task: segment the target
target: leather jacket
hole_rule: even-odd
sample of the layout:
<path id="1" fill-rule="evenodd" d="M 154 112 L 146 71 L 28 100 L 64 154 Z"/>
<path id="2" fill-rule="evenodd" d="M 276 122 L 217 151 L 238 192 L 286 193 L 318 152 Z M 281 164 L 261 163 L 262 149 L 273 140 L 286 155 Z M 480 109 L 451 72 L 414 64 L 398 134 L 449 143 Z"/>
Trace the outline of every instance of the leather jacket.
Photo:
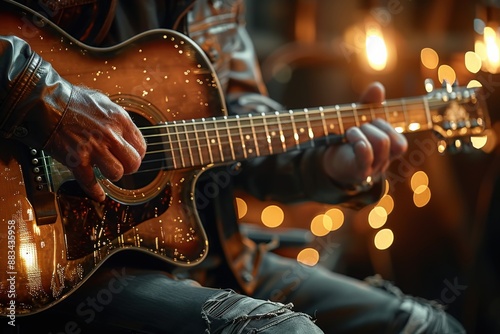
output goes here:
<path id="1" fill-rule="evenodd" d="M 109 45 L 130 37 L 140 31 L 157 26 L 178 30 L 187 34 L 202 47 L 214 65 L 227 101 L 230 113 L 248 113 L 265 108 L 271 112 L 282 106 L 268 97 L 245 25 L 243 0 L 219 0 L 139 1 L 98 0 L 34 1 L 28 0 L 23 2 L 51 19 L 78 39 L 90 45 Z M 340 189 L 317 169 L 324 149 L 307 150 L 244 161 L 234 177 L 234 183 L 222 189 L 218 197 L 213 199 L 212 205 L 201 210 L 200 216 L 204 222 L 215 223 L 219 228 L 210 238 L 219 239 L 212 251 L 223 253 L 236 280 L 236 284 L 247 293 L 251 293 L 254 283 L 255 246 L 240 234 L 234 208 L 227 205 L 234 200 L 233 186 L 240 187 L 260 199 L 286 202 L 315 201 L 333 204 L 343 203 L 358 208 L 378 200 L 382 191 L 382 183 L 377 184 L 371 191 L 354 195 Z M 15 138 L 32 147 L 43 148 L 51 134 L 55 129 L 71 96 L 71 84 L 55 72 L 50 64 L 32 50 L 21 38 L 10 36 L 0 36 L 0 135 L 6 138 Z M 125 12 L 135 11 L 138 19 L 143 14 L 150 18 L 148 22 L 127 21 Z M 148 11 L 144 3 L 156 6 L 153 11 L 142 13 L 137 11 Z M 214 181 L 200 179 L 201 184 Z"/>

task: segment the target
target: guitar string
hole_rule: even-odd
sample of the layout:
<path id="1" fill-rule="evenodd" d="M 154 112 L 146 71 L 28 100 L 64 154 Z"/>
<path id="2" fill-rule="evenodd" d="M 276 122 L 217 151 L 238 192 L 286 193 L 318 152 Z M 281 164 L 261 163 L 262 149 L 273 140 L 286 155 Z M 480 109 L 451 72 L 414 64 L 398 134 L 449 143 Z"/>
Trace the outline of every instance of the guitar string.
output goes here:
<path id="1" fill-rule="evenodd" d="M 149 153 L 163 153 L 170 152 L 174 155 L 175 151 L 179 152 L 183 150 L 187 152 L 188 148 L 183 148 L 179 146 L 172 150 L 155 151 Z M 173 156 L 172 157 L 164 159 L 149 160 L 145 163 L 157 162 L 167 160 L 173 161 L 176 158 Z M 316 118 L 310 117 L 309 120 L 311 122 L 324 122 L 322 118 Z M 267 126 L 283 125 L 279 121 L 275 123 L 267 122 Z M 174 127 L 179 125 L 183 126 L 183 127 L 193 123 L 187 123 L 185 124 L 181 123 L 176 124 L 169 124 Z M 206 164 L 202 161 L 204 156 L 200 156 L 198 160 L 199 160 L 201 165 Z M 316 114 L 320 111 L 311 111 L 309 115 L 313 116 L 315 112 Z M 284 115 L 289 116 L 291 115 L 283 113 L 279 115 L 272 115 L 278 117 Z M 219 133 L 218 139 L 226 138 L 225 134 L 221 136 Z M 142 169 L 141 172 L 155 171 L 151 169 L 147 170 Z M 268 131 L 262 131 L 256 133 L 268 134 Z M 229 122 L 234 121 L 238 119 L 225 119 Z M 184 142 L 193 142 L 188 137 Z M 161 143 L 152 143 L 152 145 L 164 145 Z M 213 128 L 215 129 L 208 129 L 216 132 L 220 129 Z M 201 145 L 205 148 L 213 145 L 206 144 L 208 145 Z M 281 127 L 283 131 L 289 130 L 285 127 Z M 257 120 L 259 117 L 258 115 L 252 117 Z M 224 152 L 218 152 L 223 156 Z M 196 160 L 192 156 L 190 160 Z M 328 119 L 327 115 L 324 119 L 326 120 Z M 269 117 L 270 115 L 267 115 L 263 117 Z M 299 144 L 304 144 L 304 142 L 300 142 Z M 222 127 L 221 131 L 225 130 Z M 344 118 L 348 118 L 345 115 Z M 262 127 L 265 124 L 261 124 Z M 251 124 L 249 127 L 252 128 Z M 352 115 L 348 117 L 353 117 Z M 242 144 L 244 142 L 239 142 Z M 292 146 L 297 146 L 296 144 Z M 251 137 L 249 140 L 251 141 Z M 209 122 L 211 121 L 206 120 Z M 322 111 L 325 112 L 325 110 Z M 229 138 L 229 136 L 226 137 Z M 235 142 L 238 143 L 238 141 Z M 282 152 L 277 152 L 280 153 Z"/>
<path id="2" fill-rule="evenodd" d="M 169 123 L 160 127 L 172 128 L 176 128 L 175 134 L 184 136 L 187 138 L 180 140 L 176 140 L 177 145 L 174 149 L 158 151 L 148 152 L 150 154 L 165 152 L 178 152 L 189 149 L 189 147 L 181 147 L 181 144 L 188 143 L 188 146 L 195 140 L 188 138 L 188 134 L 203 134 L 203 132 L 216 132 L 218 139 L 216 143 L 220 141 L 220 139 L 228 138 L 236 144 L 241 143 L 242 145 L 245 141 L 234 140 L 234 137 L 230 134 L 226 135 L 223 130 L 231 131 L 231 127 L 223 128 L 225 127 L 218 128 L 216 124 L 222 120 L 220 119 L 212 120 L 208 119 L 201 123 L 200 122 L 194 123 Z M 266 134 L 267 139 L 269 132 L 274 133 L 277 131 L 286 132 L 293 129 L 282 123 L 277 119 L 282 117 L 291 118 L 292 115 L 283 113 L 276 115 L 268 115 L 261 117 L 257 115 L 252 117 L 253 120 L 259 121 L 259 118 L 262 122 L 266 118 L 276 118 L 277 122 L 263 122 L 262 124 L 258 124 L 258 127 L 268 127 L 268 129 L 260 131 L 257 130 L 256 134 Z M 323 122 L 331 120 L 330 119 L 328 114 L 323 117 L 315 118 L 314 115 L 317 115 L 319 111 L 311 111 L 309 119 L 305 118 L 298 122 L 304 122 L 308 121 L 312 123 L 316 122 L 320 122 L 317 127 L 324 126 Z M 223 120 L 228 123 L 241 122 L 247 122 L 242 127 L 240 123 L 237 129 L 254 128 L 257 126 L 248 123 L 251 122 L 250 117 L 246 119 L 242 118 L 237 119 L 231 118 Z M 208 143 L 209 139 L 201 135 L 203 144 L 202 145 L 203 148 L 212 147 L 213 144 Z M 198 125 L 206 125 L 211 124 L 215 125 L 214 128 L 195 129 L 194 127 Z M 345 116 L 344 114 L 344 119 L 351 121 L 347 118 L 353 118 L 356 125 L 360 114 L 358 113 L 357 117 L 351 115 Z M 173 134 L 169 133 L 165 134 L 146 135 L 145 137 L 165 136 L 169 137 Z M 189 127 L 194 129 L 191 131 L 178 131 L 179 126 L 187 128 Z M 164 141 L 157 143 L 151 143 L 150 146 L 157 145 L 165 145 Z M 332 118 L 337 121 L 337 126 L 341 123 L 339 119 Z M 142 129 L 147 129 L 156 128 L 159 126 L 155 126 Z M 272 127 L 280 126 L 280 130 Z M 406 123 L 406 120 L 401 120 L 401 123 Z M 376 111 L 371 110 L 370 113 L 376 113 Z M 252 138 L 248 138 L 247 141 L 252 141 Z M 415 110 L 421 112 L 421 109 Z M 294 135 L 299 135 L 298 133 L 294 133 Z M 327 110 L 321 112 L 329 112 Z M 272 138 L 276 136 L 268 136 Z M 235 136 L 238 137 L 238 132 Z M 203 143 L 207 141 L 207 144 Z M 171 143 L 172 141 L 167 142 Z"/>
<path id="3" fill-rule="evenodd" d="M 194 125 L 204 125 L 199 120 L 194 123 L 186 122 L 168 123 L 160 126 L 161 127 L 171 127 L 175 128 L 192 126 L 194 131 L 185 131 L 180 133 L 181 135 L 186 134 L 186 140 L 177 141 L 178 145 L 173 149 L 167 149 L 160 151 L 149 152 L 146 154 L 172 153 L 171 157 L 167 157 L 163 159 L 148 160 L 144 161 L 141 167 L 146 163 L 168 162 L 175 160 L 175 152 L 180 152 L 184 151 L 189 153 L 191 160 L 199 160 L 201 165 L 208 164 L 203 162 L 203 156 L 198 157 L 198 159 L 194 159 L 190 147 L 180 147 L 180 143 L 193 143 L 194 139 L 187 138 L 187 133 L 197 133 L 214 132 L 218 133 L 218 143 L 222 138 L 227 138 L 238 145 L 238 141 L 233 139 L 232 135 L 226 135 L 224 130 L 230 131 L 231 127 L 224 127 L 218 128 L 216 124 L 221 122 L 234 123 L 239 123 L 238 129 L 249 128 L 256 128 L 255 124 L 248 124 L 251 120 L 262 120 L 263 123 L 256 125 L 259 127 L 274 127 L 279 126 L 282 132 L 293 130 L 294 129 L 286 126 L 289 124 L 284 124 L 279 121 L 279 118 L 283 117 L 290 118 L 294 116 L 302 117 L 304 118 L 298 122 L 310 122 L 308 123 L 320 122 L 315 128 L 324 127 L 324 122 L 331 120 L 331 119 L 336 120 L 338 125 L 340 125 L 341 119 L 338 117 L 332 117 L 328 114 L 322 114 L 331 112 L 333 110 L 341 112 L 345 112 L 341 120 L 349 120 L 355 124 L 359 121 L 359 117 L 364 115 L 362 112 L 368 113 L 367 108 L 354 110 L 348 110 L 352 112 L 347 115 L 345 111 L 339 110 L 335 107 L 332 108 L 296 110 L 291 114 L 285 111 L 275 114 L 256 115 L 246 118 L 242 117 L 238 118 L 228 118 L 224 119 L 220 118 L 209 118 L 205 119 L 205 125 L 210 123 L 215 125 L 215 128 L 194 129 Z M 386 109 L 392 106 L 371 106 L 369 113 L 370 116 L 378 114 L 387 114 L 388 110 Z M 268 141 L 269 128 L 265 130 L 253 132 L 257 134 L 266 134 L 266 142 L 271 145 Z M 141 173 L 161 170 L 165 168 L 150 169 L 142 169 L 135 173 Z M 436 102 L 429 102 L 429 106 L 438 105 L 442 107 L 446 105 L 442 101 Z M 207 142 L 209 138 L 206 138 L 201 141 L 207 141 L 206 146 L 203 142 L 201 146 L 202 148 L 215 147 Z M 247 144 L 255 140 L 255 138 L 248 138 L 246 142 L 240 141 L 241 147 L 244 150 L 243 144 Z M 148 146 L 159 145 L 163 146 L 167 143 L 148 143 Z M 274 122 L 265 122 L 265 118 L 278 119 Z M 141 128 L 144 130 L 148 130 L 159 126 Z M 303 141 L 298 143 L 300 146 L 308 143 Z M 247 122 L 247 125 L 241 126 L 241 122 Z M 161 136 L 169 136 L 172 134 L 159 134 Z M 412 111 L 422 112 L 421 108 Z M 403 110 L 402 113 L 408 113 L 408 110 Z M 224 152 L 220 151 L 219 154 L 224 156 Z M 407 104 L 406 109 L 412 106 Z M 305 110 L 307 110 L 307 115 L 310 117 L 306 117 Z M 274 132 L 280 129 L 275 129 L 270 132 Z M 291 150 L 298 145 L 294 144 Z M 284 144 L 281 139 L 279 143 Z M 175 135 L 179 134 L 176 130 Z M 315 118 L 318 114 L 321 116 Z M 294 132 L 294 135 L 300 135 Z M 383 108 L 384 112 L 380 112 Z M 236 133 L 236 137 L 240 136 Z M 147 134 L 144 138 L 148 138 Z M 45 162 L 47 166 L 51 166 Z M 155 134 L 154 137 L 159 135 Z M 167 145 L 171 142 L 170 140 Z M 69 169 L 67 172 L 70 173 Z"/>
<path id="4" fill-rule="evenodd" d="M 255 129 L 255 125 L 250 124 L 250 119 L 257 121 L 266 117 L 286 117 L 288 122 L 293 116 L 299 116 L 298 111 L 291 114 L 287 112 L 283 112 L 279 115 L 273 114 L 265 114 L 267 116 L 255 115 L 245 118 L 245 114 L 239 118 L 216 119 L 208 118 L 203 122 L 198 120 L 196 125 L 203 127 L 209 124 L 213 124 L 215 127 L 210 129 L 201 128 L 188 132 L 192 134 L 197 133 L 205 136 L 205 132 L 224 132 L 217 136 L 217 142 L 231 137 L 221 128 L 217 130 L 216 125 L 220 121 L 228 123 L 228 129 L 239 129 L 235 137 L 240 137 L 240 131 L 248 131 L 248 129 Z M 174 149 L 168 148 L 161 150 L 149 151 L 145 154 L 172 153 L 161 159 L 153 159 L 143 160 L 140 170 L 134 173 L 135 174 L 158 171 L 165 168 L 145 169 L 141 168 L 148 164 L 163 162 L 174 166 L 175 155 L 189 149 L 180 147 L 181 143 L 192 143 L 195 139 L 187 139 L 176 140 L 177 145 Z M 317 110 L 309 112 L 309 122 L 320 122 L 321 126 L 323 121 L 338 120 L 337 118 L 329 115 L 320 116 L 315 118 L 322 111 Z M 169 123 L 165 124 L 138 128 L 141 130 L 146 130 L 166 128 L 175 128 L 193 125 L 193 123 Z M 283 123 L 278 120 L 274 122 L 266 122 L 268 126 L 272 127 L 281 126 L 281 132 L 285 132 L 294 131 L 294 127 Z M 59 161 L 54 162 L 50 156 L 42 156 L 44 166 L 49 167 L 51 171 L 55 165 L 60 165 Z M 266 130 L 254 131 L 251 138 L 244 142 L 240 141 L 241 149 L 245 151 L 245 146 L 250 142 L 254 142 L 254 135 L 267 134 Z M 211 139 L 209 138 L 203 138 L 198 146 L 202 149 L 215 147 L 207 142 Z M 170 146 L 171 140 L 164 142 L 159 142 L 147 143 L 148 148 L 155 146 Z M 150 135 L 144 135 L 144 139 L 156 137 L 169 137 L 177 134 L 165 133 Z M 57 172 L 51 172 L 44 174 L 50 177 L 54 174 L 67 175 L 71 174 L 70 170 L 64 169 Z M 348 116 L 344 115 L 343 118 L 346 122 L 350 117 L 354 123 L 355 119 L 354 113 Z M 239 126 L 230 126 L 229 123 L 234 123 L 239 124 Z M 298 122 L 305 122 L 305 114 L 302 114 L 303 120 Z M 239 142 L 231 139 L 235 145 Z M 203 165 L 201 161 L 203 157 L 199 157 L 200 164 Z M 296 135 L 300 135 L 294 132 L 292 138 Z M 218 153 L 223 154 L 223 152 Z"/>
<path id="5" fill-rule="evenodd" d="M 219 143 L 221 139 L 228 139 L 237 144 L 239 143 L 246 146 L 256 139 L 248 133 L 245 133 L 245 137 L 250 136 L 247 141 L 235 140 L 245 129 L 256 129 L 255 124 L 251 124 L 252 120 L 264 122 L 256 125 L 259 127 L 278 127 L 270 130 L 270 132 L 288 132 L 293 131 L 293 134 L 300 136 L 300 134 L 295 133 L 293 127 L 287 127 L 288 124 L 284 124 L 278 120 L 281 118 L 304 117 L 297 122 L 321 122 L 317 127 L 324 126 L 323 122 L 329 121 L 332 119 L 336 121 L 340 128 L 341 118 L 347 123 L 352 122 L 355 126 L 359 122 L 359 118 L 368 115 L 372 117 L 372 115 L 383 114 L 387 117 L 387 113 L 392 111 L 386 109 L 394 106 L 401 107 L 403 100 L 392 100 L 385 106 L 375 106 L 358 108 L 354 111 L 349 109 L 350 114 L 346 114 L 345 111 L 336 109 L 341 107 L 326 107 L 321 110 L 319 109 L 308 110 L 308 116 L 301 110 L 296 110 L 291 114 L 285 111 L 277 114 L 267 114 L 264 116 L 256 115 L 246 118 L 242 117 L 238 118 L 234 118 L 218 119 L 208 118 L 203 122 L 179 122 L 141 128 L 143 130 L 147 130 L 161 128 L 172 128 L 176 129 L 173 135 L 179 135 L 187 137 L 180 140 L 147 144 L 148 146 L 161 145 L 169 145 L 173 142 L 177 143 L 175 148 L 147 152 L 147 154 L 153 154 L 171 152 L 173 156 L 177 152 L 186 151 L 190 150 L 190 144 L 195 142 L 196 138 L 188 138 L 188 134 L 201 134 L 202 140 L 201 148 L 210 148 Z M 216 132 L 218 140 L 214 143 L 209 143 L 210 139 L 204 136 L 205 132 Z M 238 127 L 222 127 L 218 128 L 216 124 L 221 122 L 234 123 L 238 123 Z M 333 110 L 345 113 L 342 117 L 330 117 L 329 113 Z M 163 136 L 170 137 L 172 133 L 162 134 L 146 135 L 143 137 L 148 138 Z M 255 134 L 266 134 L 266 142 L 268 142 L 269 128 L 261 131 L 257 130 Z M 192 127 L 193 131 L 178 131 L 178 127 Z M 237 128 L 239 132 L 233 135 L 224 133 L 224 130 L 230 131 Z M 423 104 L 420 97 L 412 99 L 419 101 L 418 107 Z M 412 103 L 408 103 L 409 99 L 405 103 L 407 108 L 412 106 Z M 323 113 L 328 113 L 315 119 L 314 116 Z M 271 118 L 271 122 L 265 122 L 264 118 Z M 195 129 L 194 126 L 203 126 L 203 129 Z M 211 124 L 215 126 L 212 128 L 204 128 Z M 286 144 L 286 141 L 280 140 L 280 144 Z M 422 112 L 421 108 L 412 111 Z M 189 147 L 180 147 L 186 143 Z M 408 113 L 408 110 L 403 110 L 403 113 Z M 156 159 L 150 162 L 158 162 Z M 442 105 L 441 101 L 436 102 Z M 406 120 L 399 123 L 406 123 Z M 269 136 L 272 138 L 278 136 Z M 274 118 L 278 119 L 273 122 Z M 384 112 L 380 112 L 383 108 Z M 326 135 L 323 132 L 322 136 Z M 431 100 L 430 105 L 433 104 Z M 330 130 L 332 124 L 330 123 Z"/>
<path id="6" fill-rule="evenodd" d="M 216 124 L 222 119 L 206 119 L 205 122 L 189 123 L 170 123 L 158 126 L 154 126 L 139 128 L 142 130 L 147 130 L 159 128 L 169 128 L 192 127 L 193 131 L 183 131 L 179 133 L 184 137 L 180 140 L 174 140 L 177 144 L 174 149 L 169 149 L 150 151 L 146 154 L 169 153 L 173 154 L 189 148 L 180 146 L 186 143 L 194 143 L 194 138 L 187 138 L 189 134 L 200 134 L 202 138 L 200 146 L 203 148 L 214 147 L 214 144 L 209 144 L 210 137 L 205 138 L 205 132 L 210 132 L 217 133 L 217 141 L 228 139 L 232 140 L 236 144 L 240 143 L 243 147 L 243 143 L 254 142 L 253 133 L 257 135 L 266 134 L 269 132 L 279 131 L 278 127 L 280 127 L 282 132 L 287 132 L 294 131 L 294 128 L 277 120 L 272 122 L 270 121 L 266 122 L 267 127 L 274 128 L 267 131 L 265 129 L 253 131 L 252 136 L 245 141 L 233 139 L 240 137 L 240 131 L 236 134 L 232 136 L 228 135 L 225 130 L 231 131 L 231 129 L 236 129 L 244 131 L 248 129 L 252 129 L 264 127 L 264 123 L 258 124 L 250 124 L 250 118 L 256 121 L 261 121 L 265 118 L 287 118 L 287 122 L 294 116 L 299 116 L 296 114 L 293 115 L 285 113 L 278 115 L 266 114 L 266 116 L 256 115 L 246 118 L 229 118 L 223 121 L 228 123 L 228 128 L 217 128 Z M 314 128 L 324 127 L 323 122 L 337 121 L 334 126 L 338 126 L 339 122 L 337 118 L 326 115 L 323 117 L 319 116 L 320 111 L 312 111 L 309 115 L 308 120 Z M 173 135 L 179 134 L 178 130 L 173 133 L 165 133 L 149 135 L 144 135 L 145 138 L 162 137 L 169 137 Z M 166 142 L 159 142 L 147 143 L 148 147 L 169 145 L 171 141 Z M 344 116 L 345 123 L 355 123 L 356 118 L 352 115 Z M 195 126 L 202 127 L 210 124 L 215 125 L 215 128 L 194 128 Z M 301 115 L 304 119 L 294 121 L 297 123 L 302 123 L 307 121 L 305 115 Z M 148 160 L 147 163 L 154 163 L 161 160 Z M 241 126 L 231 126 L 230 123 L 239 123 Z M 290 138 L 296 135 L 302 135 L 294 132 Z"/>
<path id="7" fill-rule="evenodd" d="M 191 134 L 207 132 L 222 132 L 229 129 L 249 129 L 256 128 L 255 124 L 252 124 L 253 121 L 260 121 L 256 127 L 273 126 L 280 126 L 285 130 L 293 130 L 293 127 L 286 127 L 293 122 L 283 123 L 278 119 L 285 118 L 288 122 L 293 116 L 295 123 L 301 122 L 314 121 L 332 120 L 336 121 L 338 125 L 345 123 L 365 123 L 373 119 L 372 114 L 377 115 L 383 115 L 386 117 L 374 117 L 377 118 L 384 118 L 389 121 L 387 118 L 398 119 L 404 117 L 397 122 L 393 120 L 392 123 L 412 123 L 407 121 L 408 114 L 417 112 L 423 116 L 425 113 L 425 105 L 421 104 L 422 108 L 402 111 L 403 116 L 397 111 L 387 109 L 378 107 L 379 110 L 384 109 L 384 112 L 377 112 L 377 107 L 373 108 L 364 110 L 357 110 L 349 114 L 346 113 L 340 117 L 337 117 L 336 113 L 328 114 L 336 109 L 325 109 L 321 110 L 317 109 L 313 110 L 293 110 L 293 114 L 283 110 L 277 114 L 267 113 L 263 116 L 260 114 L 254 114 L 249 117 L 244 115 L 237 118 L 233 115 L 225 118 L 219 117 L 214 117 L 206 118 L 202 121 L 201 119 L 186 120 L 174 122 L 172 121 L 162 124 L 139 128 L 143 130 L 149 130 L 166 128 L 169 129 L 178 129 L 182 127 L 186 127 L 193 128 L 193 131 L 176 131 L 172 133 L 164 134 L 158 134 L 148 135 L 151 137 L 169 135 L 174 135 Z M 241 127 L 240 125 L 233 127 L 223 125 L 226 122 L 245 122 Z M 367 120 L 358 121 L 360 117 L 367 117 Z M 206 125 L 215 125 L 211 128 L 205 128 Z M 194 126 L 201 127 L 194 130 Z M 406 109 L 413 106 L 406 106 Z M 302 117 L 299 119 L 294 119 L 297 117 Z M 217 124 L 222 124 L 219 128 Z M 446 105 L 440 104 L 441 107 Z M 324 113 L 323 117 L 320 113 Z M 265 134 L 265 131 L 260 132 Z M 426 120 L 426 123 L 430 120 Z"/>
<path id="8" fill-rule="evenodd" d="M 161 125 L 143 128 L 143 130 L 158 129 L 162 128 L 167 129 L 168 133 L 145 135 L 145 138 L 162 137 L 179 137 L 172 141 L 151 143 L 150 146 L 162 146 L 169 145 L 174 147 L 169 149 L 153 151 L 151 153 L 191 151 L 191 144 L 197 147 L 217 149 L 222 139 L 225 145 L 227 139 L 234 144 L 239 144 L 247 146 L 256 140 L 264 146 L 273 145 L 268 141 L 274 139 L 279 144 L 286 144 L 286 140 L 281 140 L 281 134 L 287 132 L 293 134 L 288 137 L 290 141 L 294 141 L 294 136 L 310 135 L 308 130 L 317 130 L 323 129 L 321 136 L 333 134 L 341 135 L 341 132 L 331 133 L 332 128 L 349 128 L 348 123 L 355 125 L 368 122 L 376 116 L 377 112 L 373 110 L 364 114 L 359 113 L 355 116 L 349 115 L 341 118 L 326 114 L 329 110 L 313 110 L 299 115 L 283 113 L 275 114 L 255 115 L 245 118 L 208 118 L 203 121 L 198 120 L 179 122 L 171 122 Z M 300 133 L 296 132 L 294 127 L 279 120 L 284 118 L 288 121 L 292 119 L 294 124 L 310 123 L 303 127 L 298 126 Z M 402 120 L 400 115 L 394 115 L 392 124 L 400 123 L 408 125 L 407 115 Z M 417 112 L 422 115 L 426 111 L 419 108 L 406 113 Z M 427 124 L 428 120 L 417 122 L 421 125 Z M 264 137 L 255 138 L 254 134 L 259 135 L 263 133 Z M 230 124 L 235 122 L 237 127 Z M 246 132 L 249 128 L 253 132 Z M 237 133 L 230 133 L 235 129 Z M 212 137 L 207 134 L 216 134 Z M 312 138 L 319 137 L 315 134 Z M 325 134 L 325 128 L 329 131 Z M 295 115 L 300 117 L 295 119 Z M 398 121 L 393 120 L 398 118 Z"/>

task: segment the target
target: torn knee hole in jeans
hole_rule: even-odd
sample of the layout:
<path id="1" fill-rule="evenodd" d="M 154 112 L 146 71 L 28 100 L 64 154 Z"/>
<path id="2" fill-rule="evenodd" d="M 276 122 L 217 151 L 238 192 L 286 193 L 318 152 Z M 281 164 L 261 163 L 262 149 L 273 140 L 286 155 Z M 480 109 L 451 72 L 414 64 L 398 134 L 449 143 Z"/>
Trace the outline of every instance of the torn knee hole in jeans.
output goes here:
<path id="1" fill-rule="evenodd" d="M 238 294 L 231 290 L 223 290 L 207 300 L 203 305 L 201 314 L 207 325 L 207 333 L 216 333 L 228 326 L 239 325 L 244 327 L 251 321 L 276 318 L 287 313 L 292 313 L 293 304 L 284 304 L 275 302 L 252 299 L 253 298 Z"/>

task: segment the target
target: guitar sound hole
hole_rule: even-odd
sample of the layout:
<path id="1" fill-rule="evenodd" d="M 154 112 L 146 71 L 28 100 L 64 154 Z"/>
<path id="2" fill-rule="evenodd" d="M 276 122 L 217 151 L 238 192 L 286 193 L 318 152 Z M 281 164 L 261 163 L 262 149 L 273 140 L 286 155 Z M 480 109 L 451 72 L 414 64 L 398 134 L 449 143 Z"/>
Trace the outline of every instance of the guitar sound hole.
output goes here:
<path id="1" fill-rule="evenodd" d="M 144 158 L 138 171 L 132 174 L 125 175 L 119 180 L 113 183 L 119 187 L 130 190 L 139 189 L 148 185 L 153 181 L 160 171 L 165 168 L 165 162 L 164 145 L 166 144 L 164 136 L 161 135 L 161 131 L 157 127 L 152 127 L 150 122 L 142 116 L 134 113 L 130 113 L 135 124 L 140 128 L 147 143 L 147 150 Z"/>

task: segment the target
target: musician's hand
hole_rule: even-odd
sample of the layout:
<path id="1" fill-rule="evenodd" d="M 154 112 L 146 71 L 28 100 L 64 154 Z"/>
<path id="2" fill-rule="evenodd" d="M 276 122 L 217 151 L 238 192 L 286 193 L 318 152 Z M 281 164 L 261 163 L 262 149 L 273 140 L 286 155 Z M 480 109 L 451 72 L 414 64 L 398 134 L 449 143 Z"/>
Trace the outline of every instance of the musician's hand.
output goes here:
<path id="1" fill-rule="evenodd" d="M 348 187 L 360 184 L 369 177 L 376 181 L 387 169 L 392 161 L 404 153 L 407 149 L 408 144 L 406 138 L 401 134 L 395 131 L 393 127 L 385 121 L 380 119 L 377 119 L 372 122 L 348 129 L 345 134 L 347 143 L 342 145 L 331 146 L 326 150 L 323 162 L 326 173 L 337 183 L 343 186 Z M 385 91 L 383 86 L 379 83 L 373 83 L 366 90 L 361 99 L 361 103 L 380 103 L 384 101 L 385 97 Z"/>
<path id="2" fill-rule="evenodd" d="M 125 110 L 113 102 L 105 95 L 93 90 L 75 86 L 72 99 L 60 123 L 45 148 L 53 157 L 68 167 L 87 194 L 94 199 L 100 201 L 105 199 L 104 191 L 95 178 L 93 167 L 97 167 L 105 177 L 113 181 L 119 180 L 124 174 L 133 173 L 138 169 L 145 154 L 146 148 L 145 140 Z"/>

